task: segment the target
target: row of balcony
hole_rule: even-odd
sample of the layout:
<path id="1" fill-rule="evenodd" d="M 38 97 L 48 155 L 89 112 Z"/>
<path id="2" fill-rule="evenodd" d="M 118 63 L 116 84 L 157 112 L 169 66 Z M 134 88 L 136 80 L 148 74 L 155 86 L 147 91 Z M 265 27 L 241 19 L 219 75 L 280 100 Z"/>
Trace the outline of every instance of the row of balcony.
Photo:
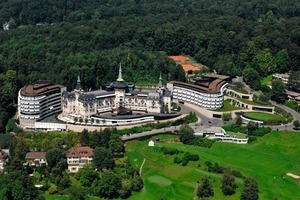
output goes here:
<path id="1" fill-rule="evenodd" d="M 223 95 L 220 93 L 214 94 L 208 93 L 204 93 L 189 89 L 176 86 L 175 86 L 173 90 L 173 92 L 180 92 L 184 94 L 190 95 L 194 96 L 192 95 L 198 95 L 204 97 L 219 97 Z"/>

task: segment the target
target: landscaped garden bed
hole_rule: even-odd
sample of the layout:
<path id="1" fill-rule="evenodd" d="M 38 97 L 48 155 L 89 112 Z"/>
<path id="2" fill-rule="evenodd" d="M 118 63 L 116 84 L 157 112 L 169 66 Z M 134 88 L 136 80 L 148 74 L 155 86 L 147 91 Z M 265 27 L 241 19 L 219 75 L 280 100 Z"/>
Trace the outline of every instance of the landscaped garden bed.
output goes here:
<path id="1" fill-rule="evenodd" d="M 272 122 L 270 121 L 277 122 L 282 122 L 286 119 L 285 118 L 279 115 L 269 113 L 257 112 L 247 112 L 243 114 L 245 115 L 244 116 L 248 118 L 261 121 L 266 122 Z"/>

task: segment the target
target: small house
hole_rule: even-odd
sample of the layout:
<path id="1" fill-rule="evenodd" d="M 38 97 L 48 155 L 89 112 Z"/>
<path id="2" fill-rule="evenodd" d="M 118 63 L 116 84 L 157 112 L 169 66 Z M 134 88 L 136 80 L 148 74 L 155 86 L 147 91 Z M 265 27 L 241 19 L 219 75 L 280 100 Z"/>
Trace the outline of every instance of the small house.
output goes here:
<path id="1" fill-rule="evenodd" d="M 36 166 L 38 167 L 43 165 L 47 165 L 46 156 L 46 152 L 28 152 L 25 157 L 25 158 L 27 162 L 30 166 Z"/>
<path id="2" fill-rule="evenodd" d="M 68 150 L 67 155 L 66 154 L 67 158 L 68 170 L 71 172 L 76 173 L 80 170 L 78 169 L 81 168 L 85 167 L 83 166 L 92 162 L 94 156 L 94 152 L 93 149 L 87 146 L 81 146 L 79 147 L 72 147 L 72 148 Z"/>

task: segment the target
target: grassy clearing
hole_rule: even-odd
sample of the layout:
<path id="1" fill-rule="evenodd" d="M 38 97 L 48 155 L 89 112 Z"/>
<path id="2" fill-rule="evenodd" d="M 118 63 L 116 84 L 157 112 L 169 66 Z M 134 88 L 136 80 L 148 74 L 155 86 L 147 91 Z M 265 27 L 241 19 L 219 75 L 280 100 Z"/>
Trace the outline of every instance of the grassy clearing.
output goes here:
<path id="1" fill-rule="evenodd" d="M 254 112 L 246 112 L 244 115 L 247 117 L 258 120 L 265 121 L 281 121 L 285 120 L 285 118 L 281 116 L 273 114 L 268 113 Z"/>
<path id="2" fill-rule="evenodd" d="M 128 153 L 137 150 L 158 166 L 162 165 L 163 169 L 149 173 L 143 177 L 145 184 L 144 189 L 138 193 L 134 193 L 130 199 L 158 199 L 162 197 L 165 199 L 192 199 L 198 182 L 204 175 L 208 175 L 212 179 L 215 193 L 213 199 L 239 199 L 242 188 L 242 179 L 236 179 L 239 187 L 235 195 L 228 197 L 224 197 L 220 189 L 221 183 L 220 179 L 222 175 L 207 172 L 204 162 L 209 161 L 213 163 L 217 161 L 220 165 L 230 167 L 233 169 L 241 171 L 244 176 L 256 178 L 258 182 L 260 199 L 300 199 L 300 181 L 285 175 L 288 171 L 300 175 L 300 158 L 299 154 L 300 136 L 298 132 L 274 131 L 272 133 L 257 139 L 257 141 L 247 145 L 216 142 L 210 149 L 193 146 L 189 146 L 174 142 L 161 142 L 157 143 L 151 148 L 147 146 L 148 141 L 132 141 L 127 143 L 127 149 Z M 200 156 L 200 160 L 196 162 L 191 162 L 185 167 L 173 163 L 173 156 L 163 154 L 160 149 L 163 146 L 189 152 Z M 154 183 L 152 177 L 158 177 L 169 183 L 164 185 Z"/>
<path id="3" fill-rule="evenodd" d="M 270 86 L 271 84 L 273 74 L 272 74 L 268 76 L 263 78 L 261 81 L 261 84 L 264 85 Z"/>
<path id="4" fill-rule="evenodd" d="M 226 112 L 236 110 L 241 110 L 244 108 L 237 107 L 233 105 L 230 104 L 230 100 L 225 100 L 222 108 L 216 111 L 222 112 Z"/>

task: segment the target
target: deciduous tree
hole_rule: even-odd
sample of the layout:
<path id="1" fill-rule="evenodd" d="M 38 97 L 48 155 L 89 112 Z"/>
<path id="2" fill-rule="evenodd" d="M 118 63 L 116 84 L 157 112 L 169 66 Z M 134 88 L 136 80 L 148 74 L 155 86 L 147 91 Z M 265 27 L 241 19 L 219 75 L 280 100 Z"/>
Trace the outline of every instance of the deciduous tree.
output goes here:
<path id="1" fill-rule="evenodd" d="M 180 141 L 185 144 L 191 144 L 193 143 L 195 138 L 194 133 L 194 131 L 189 125 L 185 124 L 183 126 L 182 124 L 179 131 L 180 137 Z"/>
<path id="2" fill-rule="evenodd" d="M 201 183 L 198 187 L 197 192 L 197 196 L 201 198 L 209 197 L 214 196 L 214 193 L 211 181 L 209 179 L 206 175 L 204 178 L 203 176 Z"/>
<path id="3" fill-rule="evenodd" d="M 284 103 L 287 97 L 286 92 L 285 94 L 286 87 L 284 83 L 280 80 L 274 80 L 273 82 L 272 80 L 272 84 L 271 99 L 273 100 L 280 103 Z"/>
<path id="4" fill-rule="evenodd" d="M 223 171 L 222 184 L 222 191 L 224 195 L 232 195 L 234 194 L 237 187 L 236 183 L 235 182 L 235 177 L 231 175 L 230 169 L 226 169 Z"/>
<path id="5" fill-rule="evenodd" d="M 258 191 L 258 185 L 256 180 L 252 178 L 247 178 L 244 180 L 244 184 L 240 199 L 243 200 L 257 200 L 259 198 Z"/>
<path id="6" fill-rule="evenodd" d="M 54 149 L 52 149 L 46 152 L 46 156 L 47 162 L 50 168 L 57 167 L 61 169 L 62 171 L 66 169 L 66 153 L 62 149 L 56 148 Z"/>
<path id="7" fill-rule="evenodd" d="M 101 170 L 106 169 L 110 169 L 114 168 L 115 164 L 115 162 L 113 158 L 113 155 L 110 149 L 106 149 L 105 147 L 96 147 L 94 153 L 95 156 L 94 157 L 93 162 L 96 168 L 96 169 Z"/>

